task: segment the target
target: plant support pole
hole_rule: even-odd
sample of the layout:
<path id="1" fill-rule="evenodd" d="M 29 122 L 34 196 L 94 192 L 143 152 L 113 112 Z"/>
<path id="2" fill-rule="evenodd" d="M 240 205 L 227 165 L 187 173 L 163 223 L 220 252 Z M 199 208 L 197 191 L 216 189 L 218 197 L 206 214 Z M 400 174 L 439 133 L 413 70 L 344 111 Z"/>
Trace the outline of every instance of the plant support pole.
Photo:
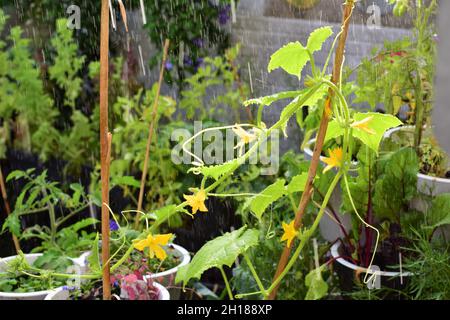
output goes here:
<path id="1" fill-rule="evenodd" d="M 313 194 L 313 182 L 316 175 L 329 121 L 331 116 L 332 104 L 332 99 L 334 95 L 333 91 L 330 87 L 328 94 L 317 135 L 316 142 L 313 155 L 308 173 L 308 177 L 305 188 L 300 201 L 298 209 L 296 213 L 294 226 L 297 231 L 300 228 L 302 223 L 302 219 L 306 208 Z M 348 33 L 350 22 L 350 18 L 352 14 L 355 0 L 347 0 L 344 6 L 344 10 L 342 24 L 342 32 L 339 38 L 339 42 L 336 51 L 332 77 L 332 82 L 337 85 L 340 83 L 340 73 L 344 58 L 345 45 Z M 288 262 L 292 249 L 293 241 L 290 246 L 285 247 L 280 258 L 274 278 L 274 282 L 282 274 Z M 269 294 L 268 299 L 272 300 L 276 298 L 277 292 L 279 285 L 277 285 Z"/>
<path id="2" fill-rule="evenodd" d="M 2 196 L 4 203 L 5 209 L 8 216 L 11 214 L 11 210 L 8 199 L 7 194 L 6 187 L 3 175 L 2 169 L 0 166 L 0 187 Z M 21 250 L 19 241 L 16 235 L 12 234 L 12 238 L 15 248 L 17 254 Z"/>
<path id="3" fill-rule="evenodd" d="M 100 133 L 101 179 L 102 201 L 101 215 L 102 225 L 102 264 L 103 286 L 103 300 L 111 300 L 111 288 L 110 280 L 109 257 L 109 212 L 108 208 L 109 204 L 109 169 L 108 156 L 109 152 L 108 117 L 108 87 L 109 65 L 109 9 L 108 0 L 102 0 L 101 14 L 100 55 Z"/>
<path id="4" fill-rule="evenodd" d="M 142 211 L 143 202 L 145 187 L 146 177 L 148 172 L 148 168 L 150 153 L 150 149 L 153 137 L 153 135 L 157 114 L 160 93 L 164 75 L 165 66 L 167 59 L 170 42 L 167 38 L 164 45 L 163 55 L 159 77 L 158 85 L 156 94 L 155 99 L 153 104 L 152 117 L 149 129 L 149 132 L 147 141 L 145 157 L 143 170 L 142 172 L 140 189 L 138 201 L 138 207 L 137 209 L 138 213 L 135 220 L 135 228 L 137 229 L 139 225 L 140 216 L 140 212 Z"/>

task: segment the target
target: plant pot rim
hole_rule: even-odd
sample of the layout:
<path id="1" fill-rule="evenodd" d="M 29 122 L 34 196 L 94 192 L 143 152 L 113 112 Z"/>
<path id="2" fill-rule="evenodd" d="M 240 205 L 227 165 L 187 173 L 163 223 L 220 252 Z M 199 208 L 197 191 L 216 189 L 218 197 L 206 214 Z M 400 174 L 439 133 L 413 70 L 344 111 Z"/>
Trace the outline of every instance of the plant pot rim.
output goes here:
<path id="1" fill-rule="evenodd" d="M 335 261 L 346 267 L 355 271 L 358 271 L 370 274 L 375 274 L 386 277 L 397 277 L 401 275 L 402 276 L 410 276 L 414 275 L 410 272 L 405 272 L 399 273 L 401 272 L 383 271 L 377 271 L 369 270 L 366 268 L 358 266 L 348 261 L 341 257 L 340 258 L 339 249 L 341 245 L 341 242 L 337 241 L 332 246 L 330 250 L 331 254 Z"/>
<path id="2" fill-rule="evenodd" d="M 0 298 L 18 299 L 25 298 L 38 298 L 46 295 L 50 293 L 56 289 L 54 288 L 52 289 L 45 290 L 30 292 L 21 293 L 9 292 L 0 292 Z M 12 256 L 0 258 L 0 263 L 7 263 L 17 258 L 18 256 L 19 255 L 14 255 Z M 25 258 L 36 258 L 36 259 L 43 255 L 42 253 L 33 253 L 31 254 L 24 254 Z"/>
<path id="3" fill-rule="evenodd" d="M 175 274 L 178 270 L 181 267 L 190 263 L 191 258 L 189 253 L 186 249 L 179 245 L 173 243 L 168 245 L 167 244 L 167 248 L 171 246 L 176 250 L 181 253 L 181 255 L 182 259 L 180 264 L 175 267 L 165 271 L 156 273 L 149 275 L 145 275 L 144 278 L 155 279 L 162 277 L 167 276 L 171 274 Z"/>
<path id="4" fill-rule="evenodd" d="M 450 184 L 450 179 L 438 177 L 436 177 L 418 172 L 417 175 L 420 179 L 447 184 Z M 390 138 L 393 133 L 404 130 L 415 128 L 415 126 L 409 125 L 402 125 L 404 126 L 400 126 L 387 130 L 383 136 L 383 139 L 387 139 Z"/>
<path id="5" fill-rule="evenodd" d="M 165 271 L 147 275 L 143 277 L 146 278 L 154 279 L 166 276 L 177 272 L 179 268 L 189 263 L 191 259 L 191 257 L 188 251 L 183 247 L 174 243 L 170 244 L 169 243 L 166 247 L 170 248 L 171 247 L 180 253 L 180 257 L 182 257 L 180 264 L 170 269 Z M 91 251 L 87 251 L 74 260 L 78 263 L 83 267 L 87 267 L 88 265 L 86 260 L 87 258 L 91 253 Z"/>
<path id="6" fill-rule="evenodd" d="M 154 286 L 158 288 L 160 295 L 158 301 L 166 300 L 170 300 L 170 295 L 169 291 L 165 287 L 158 283 L 154 281 L 153 284 Z M 45 300 L 62 300 L 60 299 L 55 299 L 55 297 L 61 292 L 65 290 L 61 287 L 50 291 L 46 296 L 44 299 Z"/>

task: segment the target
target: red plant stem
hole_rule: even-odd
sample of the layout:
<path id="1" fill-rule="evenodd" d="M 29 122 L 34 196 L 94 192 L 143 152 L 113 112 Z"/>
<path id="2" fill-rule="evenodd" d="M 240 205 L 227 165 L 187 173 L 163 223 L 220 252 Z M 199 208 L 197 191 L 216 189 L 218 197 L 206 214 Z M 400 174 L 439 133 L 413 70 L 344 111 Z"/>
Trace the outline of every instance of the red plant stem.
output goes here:
<path id="1" fill-rule="evenodd" d="M 164 77 L 165 66 L 167 59 L 170 42 L 167 38 L 164 45 L 163 55 L 159 77 L 158 85 L 156 94 L 153 106 L 151 124 L 150 122 L 148 137 L 146 146 L 146 150 L 143 170 L 142 172 L 140 190 L 139 194 L 137 211 L 142 211 L 144 194 L 145 188 L 145 184 L 147 176 L 150 154 L 150 150 L 154 132 L 154 128 L 156 124 L 156 120 L 159 100 L 161 87 Z M 139 225 L 140 213 L 137 213 L 135 221 L 135 228 L 137 229 Z"/>
<path id="2" fill-rule="evenodd" d="M 308 173 L 308 179 L 303 193 L 300 202 L 298 209 L 296 213 L 294 225 L 296 230 L 298 230 L 302 224 L 302 220 L 307 206 L 310 201 L 313 191 L 313 183 L 316 175 L 323 146 L 332 110 L 332 101 L 334 94 L 333 90 L 331 88 L 328 94 L 317 135 L 316 142 L 310 167 Z M 336 51 L 332 77 L 332 81 L 334 84 L 338 84 L 340 80 L 340 73 L 344 60 L 344 54 L 346 41 L 348 34 L 350 19 L 354 6 L 354 0 L 347 0 L 345 4 L 342 25 L 342 32 L 339 38 L 339 42 Z M 292 249 L 293 241 L 290 246 L 285 247 L 279 261 L 274 278 L 274 280 L 278 278 L 284 270 L 289 260 Z M 268 299 L 272 300 L 276 298 L 279 285 L 278 285 L 268 294 Z"/>
<path id="3" fill-rule="evenodd" d="M 109 260 L 109 210 L 107 206 L 109 203 L 109 165 L 108 160 L 110 152 L 108 133 L 108 88 L 109 66 L 109 9 L 108 0 L 102 0 L 101 14 L 100 55 L 100 130 L 101 180 L 102 202 L 101 214 L 102 226 L 102 262 L 103 300 L 111 300 L 111 294 L 110 271 Z"/>
<path id="4" fill-rule="evenodd" d="M 0 187 L 2 196 L 4 203 L 5 209 L 8 216 L 11 214 L 11 210 L 8 199 L 6 187 L 3 174 L 1 167 L 0 168 Z M 19 253 L 21 250 L 20 244 L 18 239 L 13 233 L 12 235 L 12 239 L 15 247 L 16 253 Z"/>

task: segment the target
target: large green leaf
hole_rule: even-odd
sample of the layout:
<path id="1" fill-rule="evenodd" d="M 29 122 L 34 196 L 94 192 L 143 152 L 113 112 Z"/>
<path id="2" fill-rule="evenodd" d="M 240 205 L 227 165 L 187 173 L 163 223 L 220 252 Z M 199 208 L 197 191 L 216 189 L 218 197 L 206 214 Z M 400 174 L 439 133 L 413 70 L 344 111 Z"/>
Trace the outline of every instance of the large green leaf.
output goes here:
<path id="1" fill-rule="evenodd" d="M 432 203 L 432 207 L 430 213 L 428 217 L 428 222 L 431 227 L 435 228 L 443 225 L 450 224 L 450 194 L 440 194 L 434 199 Z"/>
<path id="2" fill-rule="evenodd" d="M 305 285 L 309 288 L 305 298 L 305 300 L 318 300 L 322 298 L 327 295 L 328 291 L 328 285 L 323 279 L 321 274 L 326 265 L 323 265 L 317 269 L 313 269 L 305 278 Z"/>
<path id="3" fill-rule="evenodd" d="M 284 70 L 288 73 L 297 76 L 300 80 L 301 76 L 301 73 L 304 67 L 310 59 L 308 51 L 299 41 L 289 43 L 278 50 L 271 56 L 270 61 L 268 67 L 269 72 L 278 68 L 282 68 Z"/>
<path id="4" fill-rule="evenodd" d="M 232 173 L 239 164 L 244 159 L 240 158 L 235 158 L 237 159 L 232 160 L 220 165 L 210 166 L 205 166 L 195 167 L 190 169 L 189 172 L 193 172 L 196 174 L 201 174 L 206 177 L 210 177 L 216 180 L 225 175 Z"/>
<path id="5" fill-rule="evenodd" d="M 300 174 L 293 177 L 291 181 L 287 186 L 286 189 L 288 193 L 301 192 L 303 192 L 308 178 L 308 173 L 306 172 L 304 172 Z"/>
<path id="6" fill-rule="evenodd" d="M 379 146 L 384 135 L 387 130 L 398 126 L 403 123 L 395 116 L 384 114 L 370 112 L 368 113 L 356 113 L 352 116 L 356 122 L 372 117 L 367 127 L 375 132 L 369 133 L 357 127 L 353 128 L 353 136 L 358 139 L 378 154 Z M 331 120 L 328 126 L 325 142 L 343 135 L 344 133 L 344 128 L 340 126 L 336 120 Z"/>
<path id="7" fill-rule="evenodd" d="M 332 28 L 328 26 L 324 27 L 322 27 L 317 29 L 310 34 L 307 44 L 307 49 L 312 53 L 317 52 L 315 51 L 320 51 L 322 48 L 323 43 L 333 34 Z"/>
<path id="8" fill-rule="evenodd" d="M 373 130 L 376 133 L 372 134 L 358 128 L 353 128 L 353 136 L 360 140 L 370 148 L 377 153 L 378 153 L 380 143 L 386 131 L 389 129 L 402 125 L 402 123 L 399 119 L 394 116 L 386 114 L 374 113 L 357 113 L 353 116 L 356 121 L 360 121 L 372 116 L 372 119 L 369 123 L 369 128 Z"/>
<path id="9" fill-rule="evenodd" d="M 252 198 L 250 202 L 250 209 L 256 216 L 259 220 L 262 216 L 262 215 L 269 205 L 270 205 L 286 194 L 285 183 L 285 179 L 279 179 L 271 185 L 270 185 L 257 195 Z"/>
<path id="10" fill-rule="evenodd" d="M 244 106 L 248 106 L 254 104 L 266 106 L 270 106 L 273 102 L 284 99 L 293 98 L 291 99 L 295 98 L 300 95 L 305 91 L 303 90 L 298 90 L 294 91 L 286 91 L 263 97 L 248 100 L 243 102 Z"/>
<path id="11" fill-rule="evenodd" d="M 199 279 L 203 273 L 205 271 L 212 268 L 220 268 L 224 266 L 231 267 L 239 255 L 243 253 L 251 247 L 258 245 L 259 230 L 253 229 L 246 230 L 246 226 L 230 233 L 227 233 L 208 242 L 200 249 L 189 264 L 182 267 L 178 270 L 176 277 L 176 283 L 181 282 L 185 284 L 191 279 L 195 278 Z"/>
<path id="12" fill-rule="evenodd" d="M 310 88 L 303 90 L 303 94 L 297 97 L 289 104 L 284 108 L 280 115 L 280 119 L 283 122 L 281 128 L 286 137 L 286 130 L 287 124 L 290 118 L 299 110 L 304 106 L 315 106 L 326 94 L 328 90 L 326 86 L 322 86 L 313 93 L 311 93 Z M 310 96 L 302 103 L 300 103 L 303 98 L 310 93 Z"/>
<path id="13" fill-rule="evenodd" d="M 373 199 L 375 213 L 380 217 L 385 217 L 395 219 L 405 207 L 406 209 L 408 204 L 417 193 L 417 174 L 419 170 L 419 162 L 414 148 L 403 148 L 394 153 L 381 158 L 377 163 L 379 168 L 376 170 L 380 173 L 375 184 L 375 193 Z"/>

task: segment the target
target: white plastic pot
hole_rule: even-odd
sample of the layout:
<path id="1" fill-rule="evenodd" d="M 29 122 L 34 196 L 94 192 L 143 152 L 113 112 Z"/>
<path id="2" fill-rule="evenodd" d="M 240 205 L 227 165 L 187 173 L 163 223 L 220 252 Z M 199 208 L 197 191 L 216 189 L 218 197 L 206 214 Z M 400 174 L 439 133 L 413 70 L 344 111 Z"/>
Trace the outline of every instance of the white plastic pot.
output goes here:
<path id="1" fill-rule="evenodd" d="M 180 288 L 170 287 L 174 286 L 174 281 L 179 268 L 189 263 L 191 259 L 189 252 L 181 246 L 174 244 L 170 244 L 165 249 L 168 254 L 174 255 L 181 260 L 181 263 L 177 266 L 171 269 L 161 272 L 150 275 L 144 276 L 144 278 L 149 279 L 156 281 L 166 287 L 169 287 L 169 289 L 171 296 L 174 300 L 178 300 L 180 296 L 181 290 Z"/>
<path id="2" fill-rule="evenodd" d="M 64 288 L 58 288 L 56 289 L 51 291 L 45 296 L 44 300 L 69 300 L 70 298 L 70 292 L 67 290 L 62 289 Z M 157 300 L 170 300 L 170 294 L 168 290 L 163 286 L 160 284 L 154 281 L 153 285 L 158 288 L 160 294 L 159 295 L 159 299 Z"/>
<path id="3" fill-rule="evenodd" d="M 417 184 L 417 190 L 422 193 L 427 195 L 434 196 L 444 193 L 450 193 L 450 179 L 440 178 L 427 175 L 420 173 L 417 174 L 418 179 Z M 389 130 L 385 133 L 383 139 L 387 139 L 391 138 L 394 133 L 401 131 L 410 131 L 413 135 L 415 127 L 413 126 L 400 126 L 402 127 L 397 127 Z"/>
<path id="4" fill-rule="evenodd" d="M 47 290 L 32 292 L 24 293 L 0 292 L 0 300 L 43 300 L 47 295 L 54 290 Z M 9 263 L 18 257 L 17 255 L 8 257 L 0 258 L 0 272 L 6 271 L 8 263 Z M 43 254 L 41 253 L 37 253 L 35 254 L 26 254 L 24 255 L 27 262 L 31 265 Z M 74 261 L 76 265 L 77 263 Z"/>
<path id="5" fill-rule="evenodd" d="M 400 276 L 400 272 L 385 271 L 379 271 L 369 270 L 369 269 L 358 266 L 348 261 L 341 257 L 340 256 L 339 250 L 341 245 L 341 242 L 336 242 L 330 249 L 332 257 L 333 257 L 335 261 L 336 261 L 342 265 L 352 270 L 365 273 L 374 274 L 375 272 L 379 275 L 383 277 L 398 277 Z M 412 276 L 412 273 L 408 272 L 402 272 L 401 275 L 406 277 L 407 276 Z"/>
<path id="6" fill-rule="evenodd" d="M 179 265 L 171 269 L 153 274 L 144 276 L 144 278 L 153 280 L 161 284 L 165 287 L 169 287 L 170 294 L 172 299 L 176 300 L 180 298 L 181 288 L 174 288 L 174 282 L 178 269 L 183 266 L 188 264 L 191 259 L 189 252 L 181 246 L 174 244 L 170 244 L 165 247 L 165 249 L 168 255 L 173 255 L 181 261 Z M 84 253 L 77 259 L 77 263 L 79 263 L 82 268 L 83 272 L 88 273 L 88 264 L 87 259 L 91 252 L 89 251 Z"/>

